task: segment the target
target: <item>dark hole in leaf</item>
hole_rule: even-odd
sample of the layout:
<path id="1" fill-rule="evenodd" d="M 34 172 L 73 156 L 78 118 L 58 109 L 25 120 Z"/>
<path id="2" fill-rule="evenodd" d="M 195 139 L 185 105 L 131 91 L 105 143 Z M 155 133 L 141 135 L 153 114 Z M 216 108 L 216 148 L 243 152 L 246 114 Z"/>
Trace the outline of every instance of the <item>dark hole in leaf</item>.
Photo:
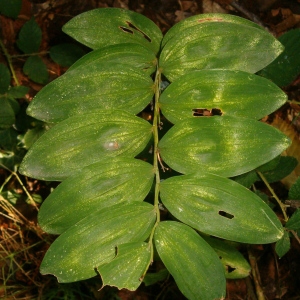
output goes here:
<path id="1" fill-rule="evenodd" d="M 128 33 L 133 34 L 134 32 L 126 27 L 120 26 L 118 27 L 124 32 Z"/>
<path id="2" fill-rule="evenodd" d="M 224 258 L 221 256 L 219 256 L 220 261 L 222 259 Z"/>
<path id="3" fill-rule="evenodd" d="M 130 22 L 128 21 L 126 21 L 126 22 L 130 28 L 132 28 L 140 32 L 147 41 L 151 42 L 151 38 L 138 28 Z"/>
<path id="4" fill-rule="evenodd" d="M 231 273 L 237 269 L 235 268 L 234 268 L 228 265 L 226 265 L 226 269 L 228 273 Z"/>
<path id="5" fill-rule="evenodd" d="M 233 219 L 234 217 L 234 215 L 232 215 L 223 211 L 219 211 L 219 215 L 223 216 L 224 217 L 229 219 Z"/>
<path id="6" fill-rule="evenodd" d="M 197 109 L 192 109 L 193 115 L 194 117 L 211 116 L 221 116 L 223 114 L 221 110 L 217 108 L 212 108 L 211 110 L 204 108 L 195 108 Z"/>

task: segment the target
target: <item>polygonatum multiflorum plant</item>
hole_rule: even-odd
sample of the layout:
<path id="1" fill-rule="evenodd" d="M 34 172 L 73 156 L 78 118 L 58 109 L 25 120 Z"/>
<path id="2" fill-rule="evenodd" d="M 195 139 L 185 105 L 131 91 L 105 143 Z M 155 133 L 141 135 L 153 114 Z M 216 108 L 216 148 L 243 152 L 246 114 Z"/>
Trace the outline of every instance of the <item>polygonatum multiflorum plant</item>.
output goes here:
<path id="1" fill-rule="evenodd" d="M 289 144 L 289 139 L 276 129 L 258 120 L 279 108 L 286 100 L 286 96 L 275 84 L 255 74 L 275 59 L 284 48 L 271 34 L 250 21 L 230 15 L 208 14 L 193 16 L 178 23 L 163 36 L 159 28 L 144 16 L 127 10 L 104 8 L 83 13 L 70 20 L 63 28 L 64 32 L 93 50 L 70 67 L 66 73 L 43 88 L 28 106 L 28 114 L 45 122 L 54 124 L 29 150 L 20 167 L 20 173 L 45 181 L 62 181 L 44 202 L 40 210 L 38 220 L 42 229 L 50 233 L 60 235 L 49 248 L 41 265 L 41 273 L 55 275 L 61 283 L 83 280 L 100 274 L 103 284 L 134 290 L 147 278 L 147 272 L 154 260 L 160 260 L 188 299 L 219 299 L 225 296 L 225 279 L 248 275 L 249 267 L 242 255 L 226 240 L 251 244 L 272 243 L 283 237 L 283 228 L 274 212 L 256 195 L 230 178 L 253 170 L 280 154 Z M 137 115 L 147 107 L 152 107 L 153 114 L 150 121 Z M 143 150 L 152 152 L 152 161 L 141 154 Z"/>

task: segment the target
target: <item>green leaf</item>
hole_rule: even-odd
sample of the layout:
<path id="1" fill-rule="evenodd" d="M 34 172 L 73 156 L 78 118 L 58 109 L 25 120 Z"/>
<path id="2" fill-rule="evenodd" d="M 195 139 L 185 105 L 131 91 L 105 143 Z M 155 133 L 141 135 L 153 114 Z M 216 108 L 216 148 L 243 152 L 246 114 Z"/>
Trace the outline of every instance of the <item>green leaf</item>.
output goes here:
<path id="1" fill-rule="evenodd" d="M 208 244 L 215 250 L 218 255 L 225 270 L 225 275 L 227 279 L 238 279 L 247 277 L 250 274 L 251 268 L 249 264 L 242 254 L 234 247 L 227 243 L 218 239 L 210 237 L 203 237 Z"/>
<path id="2" fill-rule="evenodd" d="M 86 55 L 79 60 L 68 69 L 68 71 L 72 70 L 82 65 L 88 65 L 92 66 L 96 63 L 101 63 L 112 64 L 117 63 L 123 65 L 128 65 L 137 69 L 141 70 L 148 75 L 150 75 L 155 71 L 157 64 L 157 59 L 153 52 L 146 48 L 138 44 L 128 43 L 122 44 L 111 45 L 91 52 Z"/>
<path id="3" fill-rule="evenodd" d="M 68 67 L 70 66 L 83 56 L 86 52 L 79 46 L 71 43 L 62 43 L 64 44 L 59 44 L 50 48 L 50 53 L 49 53 L 52 60 L 58 64 L 64 67 Z"/>
<path id="4" fill-rule="evenodd" d="M 27 176 L 47 180 L 62 180 L 71 175 L 77 172 L 85 166 L 121 155 L 124 157 L 133 157 L 142 151 L 147 144 L 151 137 L 152 131 L 152 127 L 148 122 L 129 113 L 117 110 L 112 112 L 100 111 L 80 116 L 75 116 L 67 119 L 53 127 L 43 135 L 39 139 L 29 150 L 20 167 L 20 172 Z"/>
<path id="5" fill-rule="evenodd" d="M 114 109 L 121 109 L 136 114 L 145 108 L 152 99 L 154 92 L 152 79 L 148 75 L 141 71 L 126 65 L 122 65 L 117 63 L 107 65 L 104 61 L 99 63 L 83 65 L 75 68 L 52 82 L 42 89 L 35 97 L 28 107 L 27 113 L 34 118 L 42 120 L 46 122 L 58 122 L 72 116 L 85 114 L 96 110 L 103 109 L 111 110 Z"/>
<path id="6" fill-rule="evenodd" d="M 248 172 L 231 178 L 231 179 L 244 186 L 248 188 L 250 188 L 252 184 L 256 183 L 255 182 L 260 180 L 259 176 L 257 174 L 255 170 Z"/>
<path id="7" fill-rule="evenodd" d="M 10 82 L 11 80 L 11 76 L 9 70 L 4 64 L 0 63 L 0 94 L 5 94 L 9 89 Z"/>
<path id="8" fill-rule="evenodd" d="M 159 223 L 155 231 L 155 245 L 158 253 L 164 264 L 174 278 L 177 285 L 184 296 L 191 300 L 202 299 L 208 300 L 215 299 L 219 299 L 225 296 L 225 279 L 223 267 L 217 255 L 212 249 L 196 232 L 186 225 L 172 221 L 164 221 Z"/>
<path id="9" fill-rule="evenodd" d="M 151 253 L 149 244 L 145 243 L 132 243 L 128 244 L 120 245 L 117 250 L 117 255 L 112 261 L 107 264 L 103 265 L 99 267 L 99 272 L 102 278 L 103 286 L 108 285 L 115 286 L 119 289 L 125 288 L 132 291 L 136 290 L 142 282 L 142 277 L 150 263 L 151 257 Z"/>
<path id="10" fill-rule="evenodd" d="M 140 14 L 128 10 L 112 8 L 102 8 L 100 9 L 95 9 L 81 14 L 72 19 L 63 27 L 63 31 L 81 43 L 93 49 L 98 49 L 113 44 L 128 43 L 135 43 L 140 44 L 152 50 L 155 54 L 159 51 L 162 38 L 162 34 L 159 28 L 151 20 Z"/>
<path id="11" fill-rule="evenodd" d="M 41 125 L 39 125 L 32 129 L 27 130 L 26 133 L 25 133 L 22 141 L 24 148 L 28 150 L 38 139 L 40 137 L 46 132 L 46 130 L 45 126 Z"/>
<path id="12" fill-rule="evenodd" d="M 42 31 L 39 26 L 36 22 L 34 18 L 32 18 L 24 24 L 19 33 L 19 35 L 18 39 L 16 43 L 20 50 L 27 54 L 38 52 L 41 44 L 42 38 Z"/>
<path id="13" fill-rule="evenodd" d="M 32 80 L 37 83 L 44 84 L 48 83 L 49 76 L 48 72 L 47 67 L 43 61 L 39 56 L 30 56 L 26 61 L 23 67 L 23 72 Z"/>
<path id="14" fill-rule="evenodd" d="M 271 209 L 257 196 L 246 188 L 231 180 L 211 174 L 197 173 L 197 174 L 172 177 L 167 179 L 161 183 L 160 197 L 162 202 L 170 212 L 174 216 L 179 220 L 196 229 L 207 234 L 226 239 L 239 242 L 256 244 L 265 243 L 270 243 L 279 240 L 283 234 L 283 228 L 277 217 Z"/>
<path id="15" fill-rule="evenodd" d="M 18 16 L 21 10 L 22 4 L 22 0 L 1 0 L 0 3 L 0 13 L 8 17 L 16 19 Z"/>
<path id="16" fill-rule="evenodd" d="M 179 33 L 183 32 L 188 28 L 194 27 L 195 29 L 201 23 L 224 22 L 253 27 L 260 30 L 265 31 L 263 28 L 255 23 L 244 18 L 228 14 L 214 13 L 208 13 L 206 14 L 200 14 L 186 18 L 176 24 L 168 30 L 164 37 L 162 41 L 162 47 L 164 47 L 167 42 L 171 39 L 176 37 Z"/>
<path id="17" fill-rule="evenodd" d="M 274 61 L 258 73 L 260 75 L 267 78 L 271 80 L 279 86 L 286 86 L 290 84 L 297 76 L 300 72 L 300 59 L 299 55 L 300 39 L 300 29 L 292 29 L 279 37 L 279 41 L 284 45 L 285 49 Z"/>
<path id="18" fill-rule="evenodd" d="M 153 206 L 144 202 L 138 202 L 134 203 L 126 203 L 120 204 L 97 211 L 80 221 L 57 238 L 47 252 L 42 262 L 40 270 L 42 274 L 52 274 L 56 276 L 59 282 L 70 282 L 82 280 L 90 278 L 96 275 L 95 269 L 113 260 L 115 256 L 116 247 L 126 243 L 137 242 L 142 242 L 149 236 L 155 221 L 156 216 L 155 211 Z"/>
<path id="19" fill-rule="evenodd" d="M 6 129 L 4 130 L 0 130 L 0 145 L 1 149 L 5 150 L 12 151 L 15 149 L 17 141 L 18 132 L 11 127 L 11 128 Z M 1 109 L 0 111 L 1 113 Z M 1 119 L 2 121 L 2 118 Z"/>
<path id="20" fill-rule="evenodd" d="M 298 177 L 294 184 L 291 187 L 289 191 L 288 198 L 289 196 L 289 199 L 297 200 L 298 198 L 300 201 L 300 177 Z"/>
<path id="21" fill-rule="evenodd" d="M 235 176 L 249 171 L 277 156 L 290 144 L 289 138 L 276 129 L 268 125 L 258 121 L 246 118 L 227 116 L 216 116 L 214 117 L 201 117 L 182 121 L 173 126 L 159 142 L 159 151 L 164 161 L 174 170 L 181 173 L 192 173 L 202 169 L 215 174 L 227 177 Z"/>
<path id="22" fill-rule="evenodd" d="M 21 98 L 25 97 L 25 96 L 29 91 L 29 87 L 25 86 L 12 86 L 14 87 L 10 87 L 9 91 L 8 89 L 8 94 L 10 97 L 17 98 Z"/>
<path id="23" fill-rule="evenodd" d="M 1 107 L 0 112 L 0 129 L 6 129 L 13 125 L 15 121 L 15 113 L 12 106 L 11 105 L 9 98 L 5 97 L 1 97 L 0 100 Z"/>
<path id="24" fill-rule="evenodd" d="M 17 137 L 19 133 L 12 127 L 9 128 L 4 130 L 0 130 L 0 149 L 1 147 L 0 156 L 0 163 L 4 165 L 9 169 L 12 170 L 16 170 L 16 166 L 20 163 L 23 158 L 25 154 L 25 150 L 24 149 L 20 149 L 17 147 L 18 141 Z"/>
<path id="25" fill-rule="evenodd" d="M 286 231 L 284 231 L 284 234 L 282 238 L 278 241 L 277 242 L 275 246 L 275 250 L 280 259 L 281 258 L 289 251 L 291 246 L 290 244 L 290 240 L 289 233 Z"/>
<path id="26" fill-rule="evenodd" d="M 154 175 L 153 166 L 145 162 L 134 159 L 119 158 L 90 165 L 82 169 L 82 171 L 70 177 L 63 182 L 51 193 L 43 204 L 39 212 L 39 224 L 44 231 L 55 234 L 60 234 L 75 224 L 80 220 L 94 212 L 99 211 L 106 207 L 114 205 L 123 202 L 143 201 L 150 189 L 152 185 Z"/>
<path id="27" fill-rule="evenodd" d="M 264 176 L 269 183 L 271 183 L 276 182 L 281 180 L 287 176 L 297 167 L 298 163 L 297 159 L 295 157 L 289 156 L 280 156 L 277 165 L 272 169 L 263 173 Z M 258 170 L 260 171 L 259 167 Z"/>
<path id="28" fill-rule="evenodd" d="M 143 281 L 145 285 L 146 286 L 148 286 L 157 283 L 159 281 L 165 280 L 169 274 L 169 271 L 165 268 L 164 268 L 155 273 L 147 273 L 144 278 Z"/>
<path id="29" fill-rule="evenodd" d="M 195 114 L 200 110 L 209 110 L 216 109 L 221 110 L 221 113 L 225 115 L 239 116 L 257 119 L 260 119 L 276 110 L 286 102 L 287 98 L 286 94 L 274 84 L 267 80 L 255 75 L 240 71 L 224 70 L 203 70 L 192 72 L 182 76 L 169 85 L 160 97 L 160 107 L 164 115 L 173 123 L 189 118 L 194 118 Z"/>
<path id="30" fill-rule="evenodd" d="M 263 173 L 269 172 L 270 171 L 276 168 L 280 161 L 280 157 L 282 156 L 278 156 L 276 157 L 264 164 L 258 167 L 257 170 Z"/>
<path id="31" fill-rule="evenodd" d="M 286 224 L 285 227 L 291 230 L 299 230 L 300 228 L 300 209 L 297 209 L 293 214 Z"/>
<path id="32" fill-rule="evenodd" d="M 0 195 L 11 203 L 11 204 L 16 205 L 18 200 L 20 199 L 21 195 L 17 193 L 13 190 L 11 191 L 7 191 L 0 193 Z"/>
<path id="33" fill-rule="evenodd" d="M 269 64 L 283 51 L 283 47 L 279 41 L 269 33 L 253 26 L 231 23 L 222 20 L 218 21 L 204 22 L 200 20 L 196 25 L 185 28 L 173 32 L 173 37 L 166 42 L 160 56 L 159 63 L 162 72 L 170 81 L 174 81 L 178 77 L 195 70 L 204 69 L 225 69 L 245 71 L 251 73 L 255 73 Z"/>

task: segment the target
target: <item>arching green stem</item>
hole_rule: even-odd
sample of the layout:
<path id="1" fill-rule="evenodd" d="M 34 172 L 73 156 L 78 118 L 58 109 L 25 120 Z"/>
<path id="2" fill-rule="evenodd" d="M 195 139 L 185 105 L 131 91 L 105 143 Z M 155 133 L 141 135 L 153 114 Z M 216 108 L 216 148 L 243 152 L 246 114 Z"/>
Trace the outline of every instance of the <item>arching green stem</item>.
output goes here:
<path id="1" fill-rule="evenodd" d="M 268 182 L 265 177 L 260 171 L 256 171 L 257 173 L 265 184 L 272 195 L 277 202 L 280 207 L 284 217 L 284 221 L 287 222 L 289 218 L 288 217 L 286 213 L 286 209 L 284 205 L 277 196 L 276 194 Z"/>
<path id="2" fill-rule="evenodd" d="M 149 263 L 142 277 L 143 278 L 147 271 L 149 266 L 153 261 L 153 240 L 155 229 L 160 221 L 159 199 L 160 179 L 159 166 L 158 168 L 159 162 L 159 158 L 158 141 L 159 143 L 158 131 L 160 124 L 160 114 L 159 107 L 158 103 L 160 95 L 160 89 L 161 75 L 159 67 L 156 72 L 155 79 L 155 94 L 154 105 L 153 128 L 153 138 L 154 142 L 153 149 L 153 166 L 155 174 L 155 183 L 154 202 L 154 206 L 156 213 L 156 220 L 149 238 L 149 245 L 151 253 L 151 258 Z"/>

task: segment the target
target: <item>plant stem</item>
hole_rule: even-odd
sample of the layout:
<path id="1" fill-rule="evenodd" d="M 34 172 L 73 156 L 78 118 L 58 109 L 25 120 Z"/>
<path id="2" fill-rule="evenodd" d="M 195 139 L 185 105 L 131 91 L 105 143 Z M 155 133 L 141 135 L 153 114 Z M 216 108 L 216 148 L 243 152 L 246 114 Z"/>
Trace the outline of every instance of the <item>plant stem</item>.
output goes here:
<path id="1" fill-rule="evenodd" d="M 8 53 L 2 41 L 0 39 L 0 46 L 7 60 L 12 76 L 17 86 L 20 86 L 20 84 L 14 70 L 12 63 L 10 54 Z"/>
<path id="2" fill-rule="evenodd" d="M 256 171 L 257 173 L 265 184 L 272 195 L 279 205 L 283 214 L 284 218 L 284 221 L 287 222 L 289 218 L 288 217 L 286 213 L 286 209 L 285 206 L 280 200 L 277 196 L 276 194 L 268 182 L 265 177 L 260 171 Z"/>
<path id="3" fill-rule="evenodd" d="M 12 55 L 9 57 L 13 58 L 26 57 L 41 55 L 46 55 L 50 53 L 50 51 L 43 51 L 34 53 L 26 54 L 22 54 Z"/>
<path id="4" fill-rule="evenodd" d="M 144 273 L 141 278 L 142 280 L 146 273 L 150 265 L 153 261 L 153 257 L 154 253 L 153 248 L 153 239 L 155 230 L 160 221 L 159 197 L 160 181 L 160 175 L 158 165 L 159 158 L 158 141 L 159 143 L 158 131 L 160 123 L 160 113 L 158 103 L 160 95 L 160 91 L 161 73 L 157 67 L 155 78 L 155 94 L 154 105 L 153 128 L 153 137 L 154 141 L 153 152 L 153 167 L 155 174 L 155 181 L 154 204 L 154 208 L 156 212 L 156 221 L 151 232 L 148 243 L 150 248 L 151 254 L 151 258 L 146 268 Z"/>
<path id="5" fill-rule="evenodd" d="M 31 203 L 35 208 L 38 212 L 38 208 L 34 200 L 30 194 L 27 190 L 22 181 L 16 172 L 13 171 L 9 169 L 5 166 L 2 164 L 0 164 L 1 167 L 9 171 L 10 173 L 11 171 L 11 174 L 15 176 L 19 182 L 22 188 L 26 194 Z"/>

